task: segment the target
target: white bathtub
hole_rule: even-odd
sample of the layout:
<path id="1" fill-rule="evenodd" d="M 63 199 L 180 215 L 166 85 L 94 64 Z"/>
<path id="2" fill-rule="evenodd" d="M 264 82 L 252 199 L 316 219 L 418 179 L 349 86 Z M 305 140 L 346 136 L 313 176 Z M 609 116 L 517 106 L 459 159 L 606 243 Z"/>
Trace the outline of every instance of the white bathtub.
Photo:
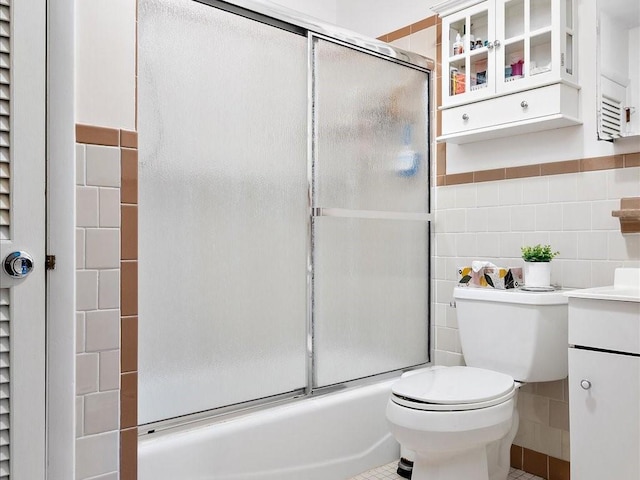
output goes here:
<path id="1" fill-rule="evenodd" d="M 384 413 L 394 379 L 283 405 L 223 421 L 219 421 L 185 430 L 167 431 L 140 437 L 138 454 L 138 480 L 343 480 L 377 466 L 388 463 L 399 457 L 399 446 L 388 430 Z"/>

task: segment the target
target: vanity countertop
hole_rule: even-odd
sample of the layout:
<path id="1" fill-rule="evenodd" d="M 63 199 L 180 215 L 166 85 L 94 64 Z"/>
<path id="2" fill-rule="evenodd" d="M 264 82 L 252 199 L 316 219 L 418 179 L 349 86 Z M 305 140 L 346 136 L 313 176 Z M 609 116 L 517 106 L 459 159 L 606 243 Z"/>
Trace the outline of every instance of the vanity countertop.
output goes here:
<path id="1" fill-rule="evenodd" d="M 614 284 L 610 286 L 571 290 L 564 294 L 571 298 L 581 298 L 601 300 L 606 300 L 630 302 L 636 302 L 640 303 L 640 268 L 619 268 L 615 270 Z"/>

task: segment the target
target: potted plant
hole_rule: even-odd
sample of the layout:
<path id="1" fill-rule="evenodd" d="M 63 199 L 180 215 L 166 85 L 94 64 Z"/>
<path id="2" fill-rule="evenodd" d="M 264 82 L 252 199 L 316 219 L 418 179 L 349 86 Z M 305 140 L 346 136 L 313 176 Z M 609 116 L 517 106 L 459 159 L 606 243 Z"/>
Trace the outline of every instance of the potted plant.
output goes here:
<path id="1" fill-rule="evenodd" d="M 542 245 L 538 244 L 534 246 L 527 246 L 521 247 L 522 254 L 525 264 L 524 280 L 527 287 L 550 287 L 550 278 L 551 274 L 550 263 L 553 258 L 559 254 L 559 252 L 553 252 L 550 245 Z"/>

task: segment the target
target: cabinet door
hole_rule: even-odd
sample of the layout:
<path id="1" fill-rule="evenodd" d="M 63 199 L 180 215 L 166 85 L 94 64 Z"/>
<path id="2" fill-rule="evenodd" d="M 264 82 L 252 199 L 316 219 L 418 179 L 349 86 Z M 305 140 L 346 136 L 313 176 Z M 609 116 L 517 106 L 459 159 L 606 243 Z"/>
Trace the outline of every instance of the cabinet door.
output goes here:
<path id="1" fill-rule="evenodd" d="M 558 0 L 496 0 L 496 38 L 500 44 L 496 47 L 496 66 L 497 92 L 501 93 L 531 88 L 552 80 L 559 80 L 560 39 L 559 30 L 560 26 Z"/>
<path id="2" fill-rule="evenodd" d="M 443 105 L 448 106 L 482 99 L 495 93 L 494 58 L 493 51 L 489 46 L 489 42 L 493 42 L 494 34 L 495 2 L 490 0 L 443 18 L 442 41 L 443 77 L 449 80 L 442 86 L 443 100 Z M 457 42 L 458 34 L 462 45 Z"/>
<path id="3" fill-rule="evenodd" d="M 571 478 L 582 480 L 623 479 L 640 479 L 640 357 L 569 348 L 569 379 L 571 454 Z M 591 384 L 580 385 L 584 379 Z"/>

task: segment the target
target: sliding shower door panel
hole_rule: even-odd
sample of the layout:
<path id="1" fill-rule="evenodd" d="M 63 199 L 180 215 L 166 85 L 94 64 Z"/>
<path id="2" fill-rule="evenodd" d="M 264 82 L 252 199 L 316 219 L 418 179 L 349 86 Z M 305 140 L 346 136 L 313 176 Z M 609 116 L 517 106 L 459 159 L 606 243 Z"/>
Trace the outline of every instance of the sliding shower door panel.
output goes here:
<path id="1" fill-rule="evenodd" d="M 429 212 L 428 129 L 428 78 L 425 72 L 338 44 L 320 39 L 314 39 L 314 106 L 315 124 L 314 205 L 318 207 L 331 207 L 360 210 L 408 212 Z"/>
<path id="2" fill-rule="evenodd" d="M 139 188 L 139 419 L 142 424 L 302 389 L 306 386 L 306 315 L 307 303 L 308 187 L 306 159 L 306 73 L 307 38 L 198 3 L 174 0 L 141 0 L 139 35 L 139 113 L 140 157 Z"/>
<path id="3" fill-rule="evenodd" d="M 313 150 L 314 262 L 313 303 L 314 387 L 321 387 L 426 363 L 429 359 L 429 227 L 428 74 L 424 71 L 321 38 L 313 38 L 313 83 L 314 141 Z"/>
<path id="4" fill-rule="evenodd" d="M 314 316 L 315 320 L 314 337 L 316 356 L 315 380 L 316 386 L 330 385 L 424 363 L 428 360 L 428 275 L 429 239 L 428 224 L 416 221 L 361 219 L 319 217 L 314 219 L 315 249 Z"/>

